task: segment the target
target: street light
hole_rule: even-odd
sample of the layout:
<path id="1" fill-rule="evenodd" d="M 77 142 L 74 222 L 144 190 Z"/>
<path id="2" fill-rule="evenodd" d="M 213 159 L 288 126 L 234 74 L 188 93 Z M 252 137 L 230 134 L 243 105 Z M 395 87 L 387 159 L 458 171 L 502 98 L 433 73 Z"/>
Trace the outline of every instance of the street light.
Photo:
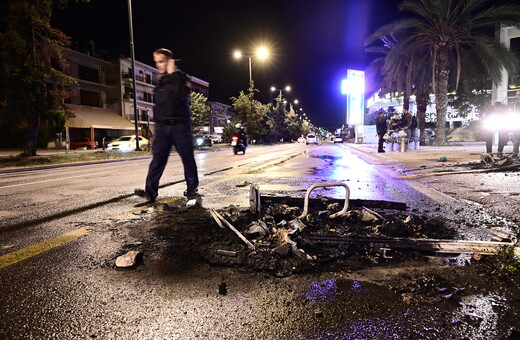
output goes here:
<path id="1" fill-rule="evenodd" d="M 261 47 L 256 50 L 255 54 L 251 55 L 244 55 L 240 50 L 236 50 L 233 54 L 234 58 L 236 59 L 240 59 L 243 57 L 247 57 L 249 62 L 249 79 L 250 85 L 251 87 L 253 82 L 252 75 L 252 58 L 256 58 L 260 60 L 264 60 L 268 58 L 269 54 L 268 50 L 264 47 Z"/>
<path id="2" fill-rule="evenodd" d="M 280 89 L 276 88 L 273 86 L 272 85 L 271 90 L 272 92 L 277 91 L 279 91 L 279 95 L 281 99 L 282 93 L 282 91 L 290 92 L 291 91 L 291 87 L 290 86 L 286 86 L 285 88 Z"/>

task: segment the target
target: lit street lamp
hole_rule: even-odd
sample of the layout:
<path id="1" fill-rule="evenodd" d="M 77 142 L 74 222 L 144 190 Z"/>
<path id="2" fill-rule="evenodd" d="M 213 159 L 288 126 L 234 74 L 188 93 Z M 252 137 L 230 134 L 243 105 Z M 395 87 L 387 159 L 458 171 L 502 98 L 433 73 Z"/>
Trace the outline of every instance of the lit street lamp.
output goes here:
<path id="1" fill-rule="evenodd" d="M 244 55 L 240 50 L 236 50 L 233 55 L 235 59 L 241 59 L 243 56 L 248 58 L 249 62 L 249 79 L 250 85 L 251 87 L 253 83 L 252 74 L 252 58 L 256 58 L 260 60 L 264 60 L 268 58 L 269 53 L 267 49 L 264 47 L 257 49 L 256 53 L 253 55 Z"/>
<path id="2" fill-rule="evenodd" d="M 277 91 L 279 91 L 280 100 L 282 97 L 282 91 L 290 92 L 291 91 L 291 87 L 290 86 L 286 86 L 285 88 L 280 89 L 276 88 L 273 86 L 272 85 L 271 90 L 272 92 Z"/>

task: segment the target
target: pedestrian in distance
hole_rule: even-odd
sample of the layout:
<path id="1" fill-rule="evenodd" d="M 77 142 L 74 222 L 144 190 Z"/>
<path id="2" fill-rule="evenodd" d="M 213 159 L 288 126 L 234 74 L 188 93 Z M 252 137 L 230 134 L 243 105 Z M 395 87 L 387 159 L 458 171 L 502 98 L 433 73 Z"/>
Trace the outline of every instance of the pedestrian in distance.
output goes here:
<path id="1" fill-rule="evenodd" d="M 407 137 L 407 138 L 411 139 L 412 137 L 412 127 L 411 129 L 412 121 L 412 113 L 407 109 L 409 108 L 403 108 L 403 116 L 401 122 L 401 126 L 402 130 L 406 133 Z"/>
<path id="2" fill-rule="evenodd" d="M 167 164 L 172 148 L 175 147 L 182 161 L 187 189 L 184 193 L 188 200 L 187 205 L 192 206 L 200 202 L 200 196 L 197 192 L 199 184 L 196 161 L 195 163 L 190 104 L 190 88 L 189 77 L 176 67 L 176 62 L 171 51 L 161 47 L 153 52 L 153 56 L 157 69 L 161 74 L 154 90 L 154 110 L 153 119 L 155 123 L 155 134 L 152 147 L 153 157 L 149 167 L 144 190 L 136 188 L 135 193 L 153 202 L 157 200 L 160 179 Z"/>
<path id="3" fill-rule="evenodd" d="M 388 130 L 391 131 L 398 131 L 400 127 L 401 122 L 401 118 L 398 112 L 396 111 L 394 111 L 391 115 L 389 120 L 388 123 Z"/>
<path id="4" fill-rule="evenodd" d="M 383 153 L 385 152 L 384 147 L 384 141 L 385 143 L 384 137 L 387 132 L 387 119 L 383 110 L 380 110 L 376 119 L 376 130 L 378 137 L 378 153 Z"/>
<path id="5" fill-rule="evenodd" d="M 513 126 L 514 131 L 513 138 L 513 158 L 519 159 L 520 135 L 520 90 L 519 90 L 517 91 L 516 92 L 516 102 L 514 105 L 514 112 L 515 122 L 513 122 L 513 125 L 517 124 L 515 125 L 517 126 Z"/>
<path id="6" fill-rule="evenodd" d="M 493 138 L 495 133 L 498 131 L 498 146 L 497 151 L 499 157 L 502 157 L 504 147 L 507 143 L 508 133 L 501 125 L 507 114 L 507 106 L 499 102 L 495 102 L 486 112 L 483 121 L 485 125 L 484 128 L 485 132 L 486 150 L 487 153 L 492 153 Z"/>

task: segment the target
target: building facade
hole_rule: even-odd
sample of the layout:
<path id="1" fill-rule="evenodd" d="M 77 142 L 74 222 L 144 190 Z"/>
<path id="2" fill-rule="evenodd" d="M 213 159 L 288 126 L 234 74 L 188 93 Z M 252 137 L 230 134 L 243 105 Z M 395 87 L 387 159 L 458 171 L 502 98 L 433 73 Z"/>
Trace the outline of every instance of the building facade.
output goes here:
<path id="1" fill-rule="evenodd" d="M 63 55 L 69 66 L 65 73 L 76 80 L 77 84 L 70 88 L 71 96 L 66 101 L 71 108 L 66 125 L 67 141 L 87 137 L 98 142 L 98 145 L 102 145 L 104 138 L 135 134 L 135 125 L 136 115 L 134 110 L 133 79 L 135 73 L 137 100 L 137 123 L 140 134 L 147 138 L 152 138 L 154 129 L 153 116 L 154 100 L 153 91 L 159 76 L 158 70 L 152 66 L 136 61 L 134 72 L 130 58 L 120 58 L 112 61 L 108 61 L 69 49 L 63 49 Z M 209 83 L 199 78 L 191 76 L 192 88 L 194 92 L 201 93 L 208 97 L 209 93 Z"/>
<path id="2" fill-rule="evenodd" d="M 210 108 L 210 130 L 212 134 L 222 134 L 224 126 L 225 126 L 232 122 L 235 118 L 235 112 L 233 111 L 231 106 L 223 103 L 217 102 L 213 102 L 209 101 L 208 105 Z"/>
<path id="3" fill-rule="evenodd" d="M 89 138 L 93 141 L 97 141 L 99 145 L 103 142 L 103 138 L 109 136 L 116 136 L 132 133 L 133 125 L 122 117 L 112 90 L 117 81 L 111 75 L 113 64 L 107 61 L 69 49 L 63 49 L 63 56 L 67 62 L 68 67 L 65 73 L 75 79 L 77 84 L 70 87 L 70 97 L 65 100 L 70 108 L 66 123 L 64 140 L 69 141 L 82 138 Z"/>

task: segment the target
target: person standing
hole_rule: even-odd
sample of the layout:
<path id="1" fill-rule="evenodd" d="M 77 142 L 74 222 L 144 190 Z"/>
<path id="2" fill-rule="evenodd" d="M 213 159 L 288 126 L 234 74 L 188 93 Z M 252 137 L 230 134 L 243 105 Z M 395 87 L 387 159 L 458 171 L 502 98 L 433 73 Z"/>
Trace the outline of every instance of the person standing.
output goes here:
<path id="1" fill-rule="evenodd" d="M 407 108 L 403 108 L 403 115 L 401 125 L 402 129 L 406 134 L 408 139 L 412 139 L 412 127 L 411 129 L 412 121 L 412 114 Z"/>
<path id="2" fill-rule="evenodd" d="M 486 143 L 486 153 L 492 153 L 492 148 L 494 135 L 497 130 L 492 128 L 495 124 L 498 128 L 498 147 L 497 151 L 500 158 L 503 152 L 504 146 L 507 144 L 508 132 L 501 126 L 506 115 L 507 111 L 507 107 L 503 104 L 499 102 L 495 102 L 487 111 L 485 116 L 484 122 L 487 126 L 483 127 L 487 130 L 485 137 Z"/>
<path id="3" fill-rule="evenodd" d="M 152 147 L 153 155 L 149 168 L 144 191 L 136 188 L 135 193 L 152 201 L 157 200 L 160 179 L 166 166 L 172 147 L 176 149 L 182 161 L 187 189 L 184 194 L 188 199 L 188 205 L 195 205 L 200 197 L 197 193 L 199 184 L 197 166 L 195 161 L 190 108 L 190 94 L 189 79 L 187 75 L 176 67 L 172 52 L 164 47 L 153 51 L 153 57 L 157 68 L 160 73 L 160 77 L 154 89 L 154 99 L 155 105 L 153 119 L 156 124 L 155 134 Z"/>
<path id="4" fill-rule="evenodd" d="M 515 96 L 516 94 L 516 100 L 517 100 L 514 106 L 514 113 L 515 122 L 511 122 L 517 126 L 513 126 L 514 131 L 513 138 L 513 158 L 519 159 L 520 135 L 520 90 L 517 90 Z"/>
<path id="5" fill-rule="evenodd" d="M 387 118 L 385 117 L 385 113 L 383 110 L 379 110 L 378 116 L 376 120 L 376 131 L 379 139 L 378 140 L 378 153 L 383 153 L 385 152 L 384 147 L 384 143 L 385 141 L 383 137 L 387 132 Z"/>
<path id="6" fill-rule="evenodd" d="M 394 111 L 391 115 L 389 120 L 388 121 L 388 130 L 393 131 L 398 131 L 400 127 L 401 123 L 401 119 L 398 112 L 396 111 Z"/>

